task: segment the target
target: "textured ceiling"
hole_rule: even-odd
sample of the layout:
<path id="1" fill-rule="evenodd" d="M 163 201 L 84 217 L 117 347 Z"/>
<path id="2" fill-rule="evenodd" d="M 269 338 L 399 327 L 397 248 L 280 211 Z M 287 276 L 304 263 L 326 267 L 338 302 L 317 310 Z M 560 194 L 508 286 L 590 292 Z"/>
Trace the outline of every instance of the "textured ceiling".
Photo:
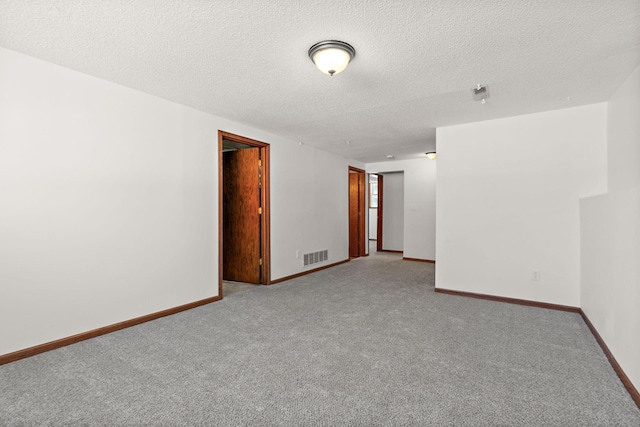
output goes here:
<path id="1" fill-rule="evenodd" d="M 640 62 L 640 0 L 475 0 L 354 0 L 273 0 L 262 2 L 251 0 L 0 0 L 0 46 L 33 56 L 233 120 L 252 125 L 337 154 L 367 162 L 386 160 L 387 153 L 399 159 L 415 157 L 434 147 L 436 127 L 605 101 Z M 344 73 L 330 78 L 316 70 L 306 54 L 309 46 L 324 39 L 339 39 L 354 45 L 358 55 Z M 471 90 L 477 83 L 488 84 L 491 96 L 486 106 L 472 100 Z"/>

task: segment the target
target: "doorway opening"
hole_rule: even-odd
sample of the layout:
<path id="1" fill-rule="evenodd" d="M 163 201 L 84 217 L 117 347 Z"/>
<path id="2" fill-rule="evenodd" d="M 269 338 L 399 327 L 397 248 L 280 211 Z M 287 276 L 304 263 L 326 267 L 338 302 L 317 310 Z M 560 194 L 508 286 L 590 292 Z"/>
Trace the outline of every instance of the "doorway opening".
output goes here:
<path id="1" fill-rule="evenodd" d="M 219 294 L 222 298 L 226 288 L 228 293 L 244 289 L 253 285 L 270 285 L 270 245 L 269 144 L 218 130 L 218 182 L 219 226 L 218 230 L 219 244 Z"/>
<path id="2" fill-rule="evenodd" d="M 382 245 L 382 235 L 381 230 L 382 224 L 381 219 L 382 211 L 381 207 L 383 202 L 382 197 L 382 189 L 383 179 L 382 175 L 374 174 L 368 174 L 368 238 L 369 254 L 373 251 L 381 251 Z"/>
<path id="3" fill-rule="evenodd" d="M 377 193 L 377 207 L 375 208 L 376 224 L 376 250 L 379 252 L 386 252 L 403 253 L 404 243 L 404 171 L 394 172 L 377 173 L 376 185 Z M 375 175 L 371 174 L 370 180 Z M 369 227 L 373 227 L 372 223 Z M 371 216 L 375 215 L 370 213 Z"/>
<path id="4" fill-rule="evenodd" d="M 349 166 L 349 258 L 355 258 L 367 255 L 367 246 L 366 242 L 367 236 L 365 226 L 366 222 L 365 217 L 366 183 L 364 170 Z"/>

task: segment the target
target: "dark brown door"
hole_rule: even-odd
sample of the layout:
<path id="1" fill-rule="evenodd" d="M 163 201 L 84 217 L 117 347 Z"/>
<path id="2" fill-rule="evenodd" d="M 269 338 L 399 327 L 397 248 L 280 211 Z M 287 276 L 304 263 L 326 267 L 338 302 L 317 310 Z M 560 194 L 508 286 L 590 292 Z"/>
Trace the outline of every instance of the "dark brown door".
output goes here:
<path id="1" fill-rule="evenodd" d="M 383 211 L 384 179 L 383 175 L 378 175 L 378 197 L 377 220 L 377 234 L 376 251 L 383 251 Z"/>
<path id="2" fill-rule="evenodd" d="M 258 284 L 261 283 L 261 247 L 260 212 L 261 208 L 260 181 L 260 148 L 247 148 L 223 153 L 223 278 L 227 280 Z"/>
<path id="3" fill-rule="evenodd" d="M 349 257 L 353 258 L 366 255 L 365 248 L 365 221 L 364 217 L 365 207 L 365 171 L 350 167 L 349 174 Z"/>
<path id="4" fill-rule="evenodd" d="M 359 189 L 359 181 L 357 173 L 350 172 L 349 175 L 349 257 L 359 257 L 359 205 L 358 201 Z"/>

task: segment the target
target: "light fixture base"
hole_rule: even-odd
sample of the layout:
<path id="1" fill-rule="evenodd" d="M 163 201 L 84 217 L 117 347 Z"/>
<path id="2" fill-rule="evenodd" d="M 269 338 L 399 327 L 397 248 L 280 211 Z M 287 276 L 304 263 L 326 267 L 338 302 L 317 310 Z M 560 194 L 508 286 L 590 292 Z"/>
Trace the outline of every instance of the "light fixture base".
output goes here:
<path id="1" fill-rule="evenodd" d="M 488 85 L 477 84 L 477 86 L 476 87 L 472 89 L 473 98 L 475 101 L 479 101 L 484 104 L 489 97 L 490 98 Z"/>

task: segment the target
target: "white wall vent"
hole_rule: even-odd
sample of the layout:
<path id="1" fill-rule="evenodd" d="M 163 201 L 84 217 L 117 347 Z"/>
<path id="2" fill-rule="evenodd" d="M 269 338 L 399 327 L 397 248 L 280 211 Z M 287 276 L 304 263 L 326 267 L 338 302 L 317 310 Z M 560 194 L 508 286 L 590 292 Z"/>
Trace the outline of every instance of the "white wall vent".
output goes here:
<path id="1" fill-rule="evenodd" d="M 326 261 L 328 260 L 328 250 L 323 250 L 321 251 L 308 253 L 304 254 L 304 262 L 303 266 L 306 266 Z"/>

